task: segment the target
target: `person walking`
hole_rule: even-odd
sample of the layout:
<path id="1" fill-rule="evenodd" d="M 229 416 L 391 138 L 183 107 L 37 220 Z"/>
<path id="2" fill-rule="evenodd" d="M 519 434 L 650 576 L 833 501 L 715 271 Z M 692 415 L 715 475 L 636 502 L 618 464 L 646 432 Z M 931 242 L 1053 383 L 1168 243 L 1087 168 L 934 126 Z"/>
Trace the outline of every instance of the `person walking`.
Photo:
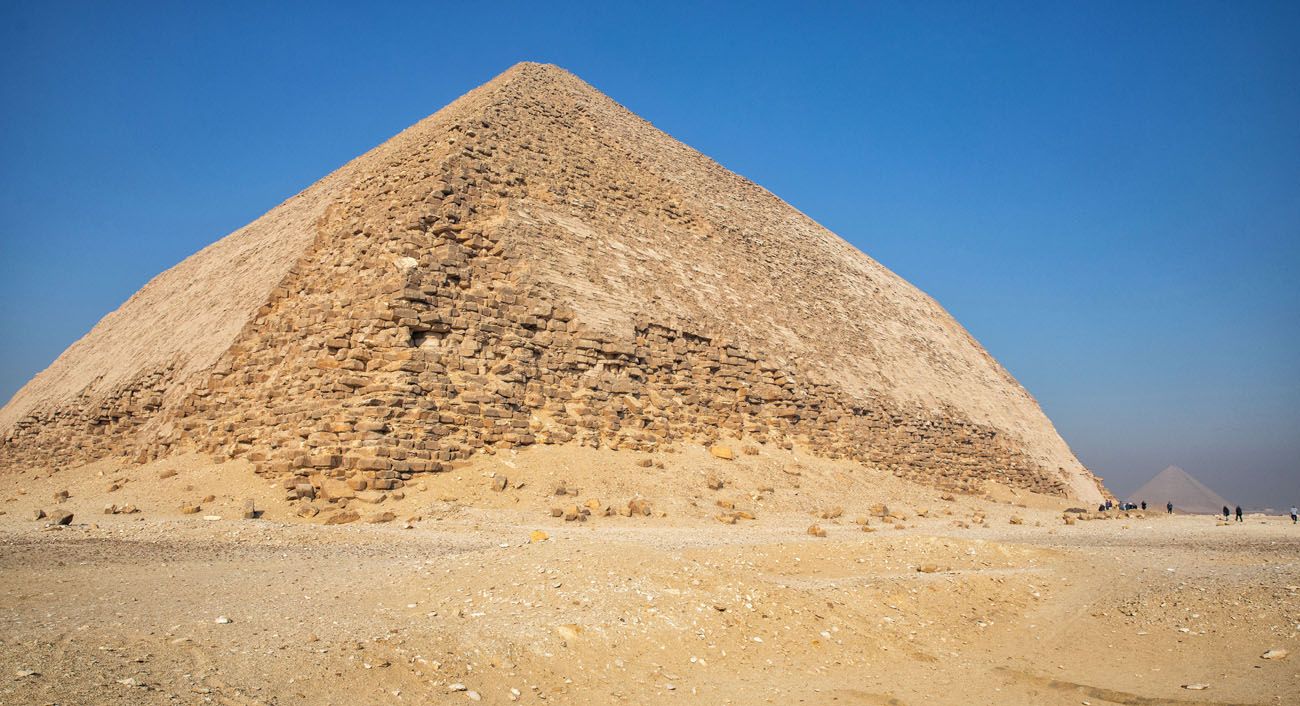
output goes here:
<path id="1" fill-rule="evenodd" d="M 1144 499 L 1140 504 L 1140 508 L 1144 511 L 1147 510 L 1147 503 Z"/>
<path id="2" fill-rule="evenodd" d="M 1230 520 L 1230 510 L 1228 506 L 1223 506 L 1222 509 L 1223 520 L 1226 522 Z"/>
<path id="3" fill-rule="evenodd" d="M 1172 501 L 1167 501 L 1166 507 L 1167 509 L 1167 514 L 1172 514 L 1174 510 L 1174 507 Z"/>
<path id="4" fill-rule="evenodd" d="M 1243 522 L 1243 512 L 1242 507 L 1238 505 L 1235 508 L 1235 516 L 1237 522 Z"/>
<path id="5" fill-rule="evenodd" d="M 1297 524 L 1298 515 L 1300 512 L 1297 507 L 1293 505 L 1290 509 L 1290 516 L 1294 524 L 1292 525 Z"/>

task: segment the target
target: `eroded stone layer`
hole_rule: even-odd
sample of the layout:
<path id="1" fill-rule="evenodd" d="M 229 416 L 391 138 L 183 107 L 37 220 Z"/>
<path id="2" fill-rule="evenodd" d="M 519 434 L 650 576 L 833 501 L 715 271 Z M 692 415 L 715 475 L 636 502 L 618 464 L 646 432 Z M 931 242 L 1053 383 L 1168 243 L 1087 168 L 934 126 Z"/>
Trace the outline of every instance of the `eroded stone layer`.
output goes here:
<path id="1" fill-rule="evenodd" d="M 774 197 L 661 134 L 566 72 L 525 64 L 477 90 L 336 173 L 327 202 L 301 221 L 295 260 L 270 269 L 278 276 L 217 358 L 197 373 L 160 358 L 106 392 L 95 387 L 69 402 L 34 408 L 6 429 L 0 464 L 85 460 L 113 453 L 143 460 L 197 447 L 222 457 L 248 457 L 266 474 L 363 474 L 394 488 L 412 473 L 436 472 L 485 448 L 564 442 L 650 451 L 677 442 L 736 436 L 860 460 L 920 481 L 962 489 L 987 478 L 1042 492 L 1095 498 L 1098 488 L 1024 390 L 930 299 Z"/>

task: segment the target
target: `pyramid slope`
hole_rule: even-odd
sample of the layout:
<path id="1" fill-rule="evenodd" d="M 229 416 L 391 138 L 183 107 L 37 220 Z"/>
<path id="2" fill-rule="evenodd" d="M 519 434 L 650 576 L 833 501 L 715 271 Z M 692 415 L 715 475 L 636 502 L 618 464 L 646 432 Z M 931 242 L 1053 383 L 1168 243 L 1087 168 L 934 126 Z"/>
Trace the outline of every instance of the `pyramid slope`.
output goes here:
<path id="1" fill-rule="evenodd" d="M 1137 503 L 1145 501 L 1155 506 L 1160 506 L 1172 501 L 1177 511 L 1201 514 L 1218 514 L 1224 506 L 1230 506 L 1229 502 L 1178 466 L 1170 466 L 1154 476 L 1140 488 L 1129 496 L 1129 501 Z"/>
<path id="2" fill-rule="evenodd" d="M 933 300 L 779 199 L 654 128 L 566 71 L 522 63 L 357 160 L 260 219 L 155 279 L 21 391 L 0 414 L 10 448 L 41 446 L 33 420 L 98 417 L 104 443 L 86 442 L 94 455 L 129 435 L 131 450 L 155 455 L 187 443 L 272 460 L 269 449 L 299 449 L 291 465 L 433 469 L 486 445 L 574 440 L 648 448 L 667 440 L 722 433 L 792 440 L 896 468 L 902 474 L 978 475 L 1086 499 L 1101 497 L 1096 480 L 1083 469 L 1032 398 Z M 358 459 L 347 451 L 379 447 L 397 455 Z"/>

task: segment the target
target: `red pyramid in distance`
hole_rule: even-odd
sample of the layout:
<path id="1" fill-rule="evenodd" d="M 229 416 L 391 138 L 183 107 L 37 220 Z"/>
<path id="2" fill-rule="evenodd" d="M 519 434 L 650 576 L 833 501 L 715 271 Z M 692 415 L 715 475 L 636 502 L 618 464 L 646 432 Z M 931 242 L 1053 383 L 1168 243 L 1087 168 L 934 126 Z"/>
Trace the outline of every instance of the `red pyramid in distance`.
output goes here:
<path id="1" fill-rule="evenodd" d="M 1127 498 L 1131 502 L 1137 503 L 1145 501 L 1154 506 L 1161 507 L 1168 502 L 1172 502 L 1176 511 L 1201 514 L 1218 514 L 1224 506 L 1230 506 L 1229 502 L 1178 466 L 1169 466 L 1157 474 Z"/>

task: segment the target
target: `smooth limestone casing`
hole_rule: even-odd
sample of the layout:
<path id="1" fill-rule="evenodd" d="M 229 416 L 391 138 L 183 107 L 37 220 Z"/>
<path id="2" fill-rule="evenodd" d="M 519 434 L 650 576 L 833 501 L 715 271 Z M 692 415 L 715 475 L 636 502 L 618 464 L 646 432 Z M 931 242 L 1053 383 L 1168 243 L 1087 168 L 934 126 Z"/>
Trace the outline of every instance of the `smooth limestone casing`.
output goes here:
<path id="1" fill-rule="evenodd" d="M 0 465 L 72 463 L 114 454 L 145 460 L 196 447 L 224 457 L 247 456 L 265 473 L 366 474 L 398 486 L 405 474 L 440 470 L 486 446 L 573 442 L 646 450 L 677 440 L 709 441 L 722 435 L 806 446 L 821 454 L 856 458 L 924 482 L 967 489 L 984 479 L 1091 501 L 1102 497 L 1099 483 L 1078 462 L 1032 398 L 933 300 L 771 194 L 668 137 L 564 70 L 522 63 L 364 155 L 256 221 L 156 278 L 20 391 L 0 414 Z"/>

